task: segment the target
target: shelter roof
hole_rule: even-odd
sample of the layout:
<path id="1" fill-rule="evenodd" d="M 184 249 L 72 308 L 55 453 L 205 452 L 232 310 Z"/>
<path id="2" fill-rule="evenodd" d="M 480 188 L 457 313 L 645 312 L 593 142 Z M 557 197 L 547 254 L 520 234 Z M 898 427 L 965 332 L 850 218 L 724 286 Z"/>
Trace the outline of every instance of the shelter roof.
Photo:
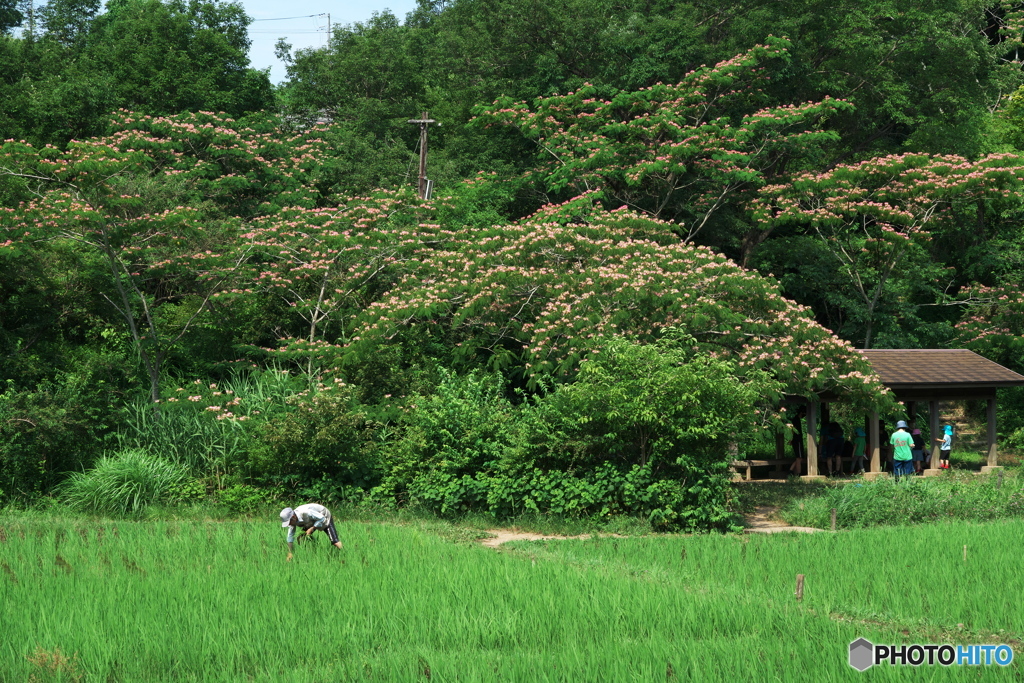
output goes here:
<path id="1" fill-rule="evenodd" d="M 886 386 L 898 394 L 902 392 L 930 391 L 953 392 L 966 394 L 979 390 L 992 390 L 1003 387 L 1024 386 L 1024 376 L 1008 369 L 971 351 L 962 349 L 873 349 L 860 351 Z"/>

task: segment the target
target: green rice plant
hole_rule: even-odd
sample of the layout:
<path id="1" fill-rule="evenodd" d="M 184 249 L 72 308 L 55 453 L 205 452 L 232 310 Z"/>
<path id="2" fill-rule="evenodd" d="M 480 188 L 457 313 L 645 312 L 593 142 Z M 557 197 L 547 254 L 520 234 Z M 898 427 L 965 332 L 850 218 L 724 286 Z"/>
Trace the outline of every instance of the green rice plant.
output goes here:
<path id="1" fill-rule="evenodd" d="M 73 473 L 61 488 L 61 497 L 71 508 L 84 512 L 121 516 L 137 515 L 148 506 L 162 502 L 185 483 L 189 476 L 187 468 L 139 449 L 130 449 L 100 459 L 92 469 L 81 473 Z"/>
<path id="2" fill-rule="evenodd" d="M 859 628 L 884 627 L 906 631 L 896 642 L 931 642 L 951 638 L 963 643 L 988 642 L 1016 643 L 1024 634 L 1024 616 L 1014 601 L 1001 598 L 1024 588 L 1013 545 L 1016 535 L 1024 531 L 1022 519 L 983 523 L 947 523 L 913 527 L 862 529 L 839 533 L 732 536 L 699 536 L 683 539 L 651 537 L 632 539 L 595 538 L 581 543 L 551 542 L 517 544 L 517 549 L 540 561 L 552 559 L 613 574 L 644 576 L 655 582 L 674 581 L 691 589 L 731 598 L 736 591 L 755 604 L 761 599 L 767 604 L 785 602 L 792 593 L 795 575 L 804 574 L 807 588 L 803 605 L 839 623 L 853 624 Z M 982 586 L 977 583 L 979 572 L 986 576 Z"/>
<path id="3" fill-rule="evenodd" d="M 205 681 L 720 681 L 841 681 L 858 676 L 847 664 L 847 645 L 860 636 L 876 643 L 1017 643 L 1024 634 L 1022 612 L 1010 597 L 1024 591 L 1015 542 L 1024 532 L 1022 521 L 852 531 L 847 533 L 742 537 L 714 535 L 656 536 L 520 543 L 499 552 L 465 543 L 452 543 L 414 527 L 338 522 L 343 551 L 320 541 L 297 546 L 294 561 L 285 563 L 284 532 L 273 518 L 260 522 L 50 523 L 0 516 L 0 613 L 20 615 L 0 632 L 1 680 L 45 680 L 57 660 L 64 666 L 56 675 L 81 675 L 84 680 Z M 874 667 L 868 677 L 884 681 L 1016 680 L 1021 670 L 1017 663 L 1009 667 Z M 804 601 L 793 599 L 793 580 L 796 573 L 807 576 Z"/>

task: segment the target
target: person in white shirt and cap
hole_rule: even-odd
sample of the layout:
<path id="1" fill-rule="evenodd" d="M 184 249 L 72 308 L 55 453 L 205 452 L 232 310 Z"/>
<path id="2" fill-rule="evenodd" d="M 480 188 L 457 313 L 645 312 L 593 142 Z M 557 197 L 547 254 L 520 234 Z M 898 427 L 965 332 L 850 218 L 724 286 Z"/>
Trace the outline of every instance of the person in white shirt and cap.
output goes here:
<path id="1" fill-rule="evenodd" d="M 280 514 L 282 528 L 288 528 L 287 540 L 288 552 L 287 560 L 291 561 L 293 557 L 293 546 L 296 528 L 304 529 L 304 535 L 308 537 L 317 529 L 324 531 L 329 537 L 331 543 L 338 549 L 342 548 L 330 511 L 324 506 L 317 504 L 305 504 L 294 509 L 285 507 Z"/>

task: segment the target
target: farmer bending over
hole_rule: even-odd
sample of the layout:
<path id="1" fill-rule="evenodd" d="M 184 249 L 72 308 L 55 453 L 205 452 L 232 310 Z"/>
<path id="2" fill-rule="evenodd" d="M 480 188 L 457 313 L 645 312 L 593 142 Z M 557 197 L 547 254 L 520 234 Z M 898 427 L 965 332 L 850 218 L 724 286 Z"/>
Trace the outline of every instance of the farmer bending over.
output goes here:
<path id="1" fill-rule="evenodd" d="M 294 509 L 286 508 L 281 511 L 280 516 L 283 528 L 288 528 L 287 540 L 288 552 L 287 560 L 291 561 L 293 557 L 293 545 L 296 527 L 304 530 L 304 535 L 308 537 L 317 529 L 324 531 L 328 536 L 331 542 L 336 548 L 341 549 L 342 545 L 332 520 L 331 512 L 326 508 L 318 504 L 306 504 Z"/>

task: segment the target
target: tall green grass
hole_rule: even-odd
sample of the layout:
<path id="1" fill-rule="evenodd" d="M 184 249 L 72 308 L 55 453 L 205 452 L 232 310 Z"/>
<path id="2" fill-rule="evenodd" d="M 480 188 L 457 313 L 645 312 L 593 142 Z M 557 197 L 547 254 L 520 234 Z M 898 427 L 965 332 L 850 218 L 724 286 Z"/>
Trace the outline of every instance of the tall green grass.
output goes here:
<path id="1" fill-rule="evenodd" d="M 137 515 L 147 507 L 166 501 L 175 486 L 181 485 L 188 477 L 188 470 L 183 466 L 152 455 L 140 449 L 130 449 L 100 459 L 92 469 L 85 472 L 72 473 L 59 490 L 60 496 L 72 509 L 84 512 L 120 516 Z"/>
<path id="2" fill-rule="evenodd" d="M 0 521 L 0 614 L 16 615 L 0 633 L 1 680 L 42 680 L 58 652 L 62 670 L 52 680 L 191 681 L 768 681 L 845 680 L 857 675 L 846 665 L 848 643 L 862 636 L 876 643 L 925 641 L 951 633 L 964 643 L 992 637 L 1021 638 L 1022 613 L 1006 595 L 1020 595 L 1024 583 L 1011 542 L 1024 532 L 1021 522 L 780 537 L 653 537 L 525 544 L 502 552 L 442 540 L 410 528 L 343 523 L 338 527 L 346 548 L 339 552 L 323 541 L 298 546 L 294 563 L 284 563 L 283 531 L 275 523 L 74 525 L 58 528 Z M 1021 671 L 1016 664 L 1011 669 L 880 667 L 869 672 L 872 680 L 945 680 L 1010 679 Z M 807 575 L 807 595 L 802 604 L 791 597 L 794 573 Z M 961 560 L 963 543 L 969 543 L 968 562 Z"/>
<path id="3" fill-rule="evenodd" d="M 277 368 L 259 372 L 236 372 L 228 379 L 218 384 L 186 383 L 181 387 L 168 389 L 161 403 L 156 406 L 144 395 L 125 406 L 126 414 L 123 429 L 116 435 L 120 449 L 140 448 L 168 460 L 184 465 L 195 472 L 219 477 L 228 471 L 232 463 L 238 461 L 249 446 L 252 432 L 256 426 L 283 409 L 287 397 L 303 391 L 305 384 Z M 238 402 L 229 407 L 233 413 L 246 419 L 219 419 L 207 409 L 211 405 L 223 405 L 229 400 Z"/>
<path id="4" fill-rule="evenodd" d="M 792 500 L 781 510 L 781 516 L 792 525 L 828 528 L 831 523 L 831 509 L 836 509 L 836 523 L 838 528 L 863 528 L 877 526 L 892 526 L 948 520 L 986 521 L 995 519 L 1024 517 L 1024 481 L 1015 470 L 1009 470 L 1000 483 L 998 476 L 948 472 L 938 477 L 908 477 L 899 482 L 886 478 L 870 482 L 854 482 L 822 489 L 818 495 Z"/>

